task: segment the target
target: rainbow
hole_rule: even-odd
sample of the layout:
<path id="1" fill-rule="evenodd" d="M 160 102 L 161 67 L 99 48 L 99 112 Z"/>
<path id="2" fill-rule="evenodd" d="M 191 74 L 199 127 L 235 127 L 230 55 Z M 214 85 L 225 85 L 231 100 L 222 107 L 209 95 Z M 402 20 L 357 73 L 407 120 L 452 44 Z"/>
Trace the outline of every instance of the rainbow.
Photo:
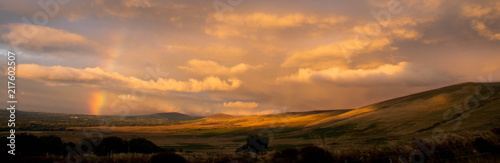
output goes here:
<path id="1" fill-rule="evenodd" d="M 100 115 L 103 107 L 106 101 L 107 95 L 106 91 L 100 90 L 102 91 L 98 91 L 91 93 L 91 97 L 89 102 L 90 110 L 91 114 L 94 115 Z"/>
<path id="2" fill-rule="evenodd" d="M 125 40 L 125 36 L 127 32 L 125 28 L 120 29 L 122 30 L 118 30 L 110 37 L 113 37 L 114 41 L 114 45 L 110 46 L 111 47 L 112 47 L 108 53 L 109 57 L 103 60 L 103 62 L 99 65 L 103 66 L 102 70 L 106 72 L 115 72 L 115 68 L 116 62 L 120 55 L 122 55 L 124 51 L 124 47 L 123 42 Z M 89 110 L 90 114 L 95 115 L 101 115 L 107 101 L 108 95 L 107 91 L 105 89 L 101 89 L 90 93 L 90 96 L 88 102 Z"/>

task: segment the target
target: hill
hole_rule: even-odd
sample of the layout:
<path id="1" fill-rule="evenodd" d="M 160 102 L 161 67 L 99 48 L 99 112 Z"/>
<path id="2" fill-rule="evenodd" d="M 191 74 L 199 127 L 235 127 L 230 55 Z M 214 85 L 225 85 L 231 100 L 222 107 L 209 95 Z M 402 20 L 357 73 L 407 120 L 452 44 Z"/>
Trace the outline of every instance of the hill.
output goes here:
<path id="1" fill-rule="evenodd" d="M 158 113 L 147 115 L 129 116 L 128 116 L 125 118 L 132 119 L 162 119 L 174 121 L 192 120 L 196 119 L 200 119 L 201 117 L 190 116 L 185 114 L 174 112 L 168 112 L 164 113 Z"/>
<path id="2" fill-rule="evenodd" d="M 220 113 L 221 114 L 216 114 L 203 118 L 206 119 L 218 119 L 220 120 L 224 119 L 228 119 L 236 117 L 237 116 L 234 116 L 226 114 Z"/>
<path id="3" fill-rule="evenodd" d="M 483 130 L 487 130 L 491 128 L 500 126 L 500 113 L 498 110 L 500 107 L 500 96 L 498 93 L 500 90 L 500 83 L 463 83 L 402 97 L 389 100 L 359 108 L 345 113 L 323 119 L 309 124 L 301 131 L 291 133 L 291 135 L 301 135 L 305 137 L 312 135 L 320 135 L 325 137 L 334 138 L 338 141 L 350 139 L 350 142 L 362 141 L 364 142 L 394 140 L 403 138 L 418 137 L 430 137 L 434 132 L 451 133 L 469 132 Z"/>
<path id="4" fill-rule="evenodd" d="M 163 113 L 159 113 L 147 115 L 122 116 L 112 115 L 95 115 L 75 114 L 53 113 L 33 112 L 19 111 L 16 111 L 16 126 L 19 130 L 28 131 L 36 131 L 59 130 L 66 130 L 71 127 L 86 127 L 102 125 L 103 121 L 109 122 L 115 126 L 147 126 L 168 125 L 176 123 L 180 121 L 186 121 L 199 119 L 202 117 L 195 117 L 173 112 Z M 0 112 L 0 118 L 8 119 L 9 113 L 7 112 Z"/>
<path id="5" fill-rule="evenodd" d="M 122 119 L 117 119 L 111 122 L 115 126 L 111 135 L 128 138 L 140 136 L 148 138 L 158 145 L 168 148 L 187 149 L 198 151 L 219 151 L 232 152 L 244 142 L 247 136 L 261 134 L 271 138 L 270 147 L 274 149 L 280 149 L 288 147 L 300 147 L 315 144 L 336 148 L 345 148 L 355 146 L 361 147 L 373 145 L 388 144 L 407 144 L 414 139 L 432 139 L 437 135 L 451 135 L 478 134 L 500 126 L 500 93 L 500 83 L 463 83 L 380 102 L 352 110 L 328 110 L 301 112 L 293 112 L 267 115 L 233 116 L 225 114 L 218 114 L 203 118 L 199 117 L 192 117 L 178 113 L 166 113 L 138 116 L 133 116 Z M 81 115 L 80 119 L 88 119 L 82 123 L 71 123 L 71 129 L 77 132 L 82 129 L 99 129 L 98 125 L 86 125 L 86 123 L 97 121 L 91 119 L 105 116 L 88 116 Z M 71 135 L 68 141 L 82 139 L 84 135 L 68 132 L 55 132 L 51 134 L 60 134 L 62 138 Z M 116 118 L 110 115 L 111 119 Z"/>

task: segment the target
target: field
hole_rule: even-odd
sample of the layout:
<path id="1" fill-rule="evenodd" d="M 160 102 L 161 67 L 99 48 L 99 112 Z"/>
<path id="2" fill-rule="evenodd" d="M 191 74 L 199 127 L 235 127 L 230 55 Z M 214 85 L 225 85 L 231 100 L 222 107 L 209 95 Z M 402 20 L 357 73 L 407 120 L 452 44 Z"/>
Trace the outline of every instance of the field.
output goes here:
<path id="1" fill-rule="evenodd" d="M 30 120 L 21 119 L 19 123 L 28 130 L 36 124 L 43 125 L 44 130 L 36 128 L 24 132 L 38 136 L 55 135 L 62 138 L 62 142 L 72 142 L 77 143 L 84 139 L 115 136 L 127 140 L 139 137 L 145 138 L 165 150 L 174 151 L 193 161 L 200 157 L 216 153 L 222 157 L 234 155 L 237 148 L 247 143 L 246 138 L 250 135 L 259 135 L 269 139 L 269 147 L 265 153 L 251 158 L 265 157 L 270 160 L 272 154 L 290 147 L 298 149 L 312 145 L 328 150 L 338 161 L 348 156 L 357 159 L 371 157 L 387 156 L 397 160 L 400 155 L 408 156 L 412 151 L 420 149 L 415 144 L 416 140 L 443 146 L 441 150 L 453 150 L 452 155 L 458 157 L 458 153 L 466 151 L 462 156 L 476 156 L 479 152 L 472 145 L 478 138 L 485 139 L 493 145 L 498 144 L 500 140 L 494 129 L 500 127 L 500 95 L 496 92 L 500 91 L 500 83 L 464 83 L 398 98 L 351 110 L 329 110 L 293 113 L 284 113 L 271 115 L 235 116 L 220 114 L 207 117 L 191 117 L 180 114 L 165 114 L 129 117 L 72 115 L 41 113 L 23 113 L 19 114 L 31 114 Z M 106 118 L 109 123 L 105 126 L 95 125 Z M 488 158 L 494 150 L 483 154 Z M 89 137 L 86 131 L 91 131 L 95 133 Z M 57 120 L 49 118 L 51 116 L 60 116 Z M 498 152 L 491 157 L 497 158 Z M 458 146 L 466 149 L 457 150 Z M 7 136 L 4 130 L 2 137 Z"/>

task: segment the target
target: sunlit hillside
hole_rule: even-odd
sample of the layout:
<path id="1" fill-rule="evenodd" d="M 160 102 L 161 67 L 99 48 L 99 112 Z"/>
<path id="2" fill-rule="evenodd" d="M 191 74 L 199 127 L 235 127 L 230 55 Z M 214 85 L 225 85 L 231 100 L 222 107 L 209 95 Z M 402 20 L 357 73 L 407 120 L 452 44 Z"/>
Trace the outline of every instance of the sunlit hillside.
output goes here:
<path id="1" fill-rule="evenodd" d="M 402 97 L 370 105 L 352 110 L 337 110 L 294 113 L 285 113 L 269 115 L 235 116 L 219 114 L 199 119 L 180 121 L 170 124 L 154 126 L 117 126 L 112 128 L 112 135 L 120 135 L 126 137 L 131 135 L 145 135 L 150 137 L 160 145 L 180 148 L 195 144 L 196 145 L 208 145 L 200 151 L 220 150 L 230 152 L 243 142 L 246 136 L 252 134 L 262 134 L 273 138 L 270 143 L 271 147 L 281 148 L 288 146 L 302 146 L 310 144 L 323 144 L 327 146 L 336 147 L 359 145 L 370 145 L 407 142 L 413 138 L 432 139 L 433 133 L 438 132 L 442 135 L 487 130 L 494 127 L 500 126 L 500 113 L 496 109 L 500 107 L 500 95 L 496 92 L 500 91 L 500 83 L 490 83 L 486 84 L 474 83 L 464 83 Z M 98 127 L 73 127 L 77 132 L 81 129 L 98 129 Z M 470 105 L 466 109 L 465 105 Z"/>

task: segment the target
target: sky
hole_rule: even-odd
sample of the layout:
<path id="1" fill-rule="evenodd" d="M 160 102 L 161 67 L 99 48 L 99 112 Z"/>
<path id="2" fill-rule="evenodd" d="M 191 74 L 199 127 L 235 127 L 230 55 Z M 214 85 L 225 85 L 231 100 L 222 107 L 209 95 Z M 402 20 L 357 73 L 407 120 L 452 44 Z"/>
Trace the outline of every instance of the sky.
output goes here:
<path id="1" fill-rule="evenodd" d="M 292 1 L 288 0 L 263 1 L 259 0 L 195 0 L 191 1 L 169 0 L 20 0 L 16 1 L 0 1 L 0 57 L 6 62 L 8 50 L 16 53 L 16 73 L 18 109 L 25 111 L 106 115 L 137 115 L 164 112 L 176 112 L 198 116 L 207 116 L 220 113 L 235 115 L 269 114 L 296 111 L 354 109 L 374 103 L 427 90 L 465 82 L 500 82 L 500 2 L 491 0 L 361 0 L 357 1 L 343 0 Z M 6 64 L 1 64 L 3 79 L 6 83 Z M 1 94 L 0 98 L 7 99 L 7 94 Z"/>

